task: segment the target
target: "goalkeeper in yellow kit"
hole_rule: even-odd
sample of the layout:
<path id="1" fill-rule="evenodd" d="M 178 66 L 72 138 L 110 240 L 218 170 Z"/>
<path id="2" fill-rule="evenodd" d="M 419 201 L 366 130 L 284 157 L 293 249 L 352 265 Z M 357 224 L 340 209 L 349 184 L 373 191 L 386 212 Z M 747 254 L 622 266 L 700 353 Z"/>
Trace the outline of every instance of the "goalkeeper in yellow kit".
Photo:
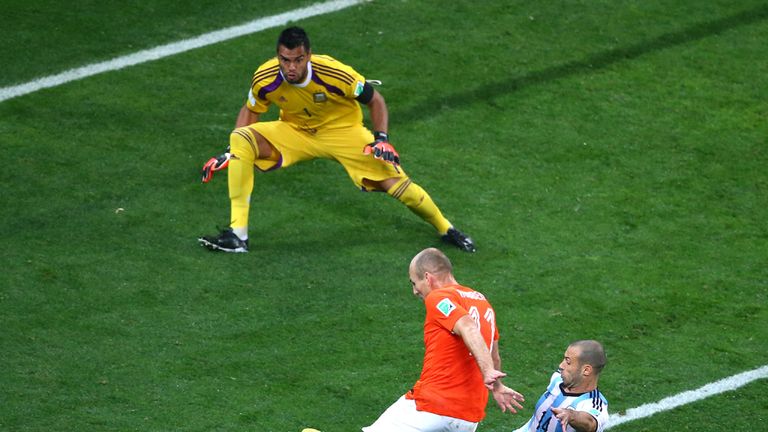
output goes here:
<path id="1" fill-rule="evenodd" d="M 364 191 L 385 191 L 436 228 L 443 240 L 465 251 L 475 252 L 474 241 L 457 229 L 444 217 L 427 192 L 411 180 L 400 165 L 399 155 L 388 141 L 388 112 L 384 99 L 363 76 L 350 67 L 328 56 L 312 54 L 309 38 L 302 28 L 290 27 L 281 32 L 277 42 L 277 56 L 261 65 L 254 74 L 246 103 L 240 110 L 227 152 L 208 161 L 203 168 L 202 182 L 210 181 L 215 171 L 228 167 L 228 182 L 231 211 L 230 227 L 215 235 L 198 238 L 200 244 L 211 250 L 230 252 L 247 252 L 249 208 L 254 179 L 254 166 L 261 171 L 269 171 L 289 166 L 302 161 L 320 158 L 335 160 L 341 164 L 357 187 Z M 281 109 L 278 121 L 259 122 L 259 118 L 273 102 Z M 364 127 L 361 104 L 368 106 L 374 133 Z"/>

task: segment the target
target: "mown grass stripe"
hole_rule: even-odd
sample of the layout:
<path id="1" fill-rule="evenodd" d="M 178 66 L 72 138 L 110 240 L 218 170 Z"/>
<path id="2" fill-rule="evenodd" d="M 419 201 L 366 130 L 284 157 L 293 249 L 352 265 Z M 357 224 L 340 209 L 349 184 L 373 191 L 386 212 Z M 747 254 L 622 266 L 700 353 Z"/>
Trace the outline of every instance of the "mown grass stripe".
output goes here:
<path id="1" fill-rule="evenodd" d="M 72 69 L 57 74 L 44 77 L 22 84 L 0 88 L 0 102 L 48 88 L 54 87 L 95 75 L 159 59 L 253 33 L 284 25 L 290 22 L 338 11 L 357 4 L 363 3 L 368 0 L 334 0 L 254 20 L 244 24 L 211 32 L 196 37 L 159 46 L 109 60 Z"/>
<path id="2" fill-rule="evenodd" d="M 757 380 L 768 378 L 768 364 L 756 369 L 740 373 L 703 386 L 697 389 L 683 392 L 675 395 L 664 398 L 657 402 L 642 405 L 635 408 L 628 409 L 626 414 L 612 415 L 607 429 L 631 421 L 649 417 L 660 412 L 666 411 L 722 393 L 734 390 Z"/>

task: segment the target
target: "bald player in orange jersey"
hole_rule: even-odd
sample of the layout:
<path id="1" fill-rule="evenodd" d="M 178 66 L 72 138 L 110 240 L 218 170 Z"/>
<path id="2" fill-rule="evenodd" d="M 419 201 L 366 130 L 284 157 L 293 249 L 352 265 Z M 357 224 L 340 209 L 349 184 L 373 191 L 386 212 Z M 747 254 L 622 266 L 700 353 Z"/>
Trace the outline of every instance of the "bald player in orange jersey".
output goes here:
<path id="1" fill-rule="evenodd" d="M 484 417 L 489 389 L 502 411 L 516 413 L 524 399 L 521 394 L 505 386 L 500 379 L 507 375 L 502 372 L 498 344 L 499 336 L 493 308 L 482 293 L 459 284 L 453 276 L 451 261 L 438 249 L 430 248 L 422 251 L 413 258 L 408 269 L 414 295 L 422 299 L 426 307 L 424 330 L 425 353 L 422 372 L 414 387 L 392 405 L 370 426 L 363 428 L 365 432 L 415 431 L 447 431 L 472 432 Z"/>

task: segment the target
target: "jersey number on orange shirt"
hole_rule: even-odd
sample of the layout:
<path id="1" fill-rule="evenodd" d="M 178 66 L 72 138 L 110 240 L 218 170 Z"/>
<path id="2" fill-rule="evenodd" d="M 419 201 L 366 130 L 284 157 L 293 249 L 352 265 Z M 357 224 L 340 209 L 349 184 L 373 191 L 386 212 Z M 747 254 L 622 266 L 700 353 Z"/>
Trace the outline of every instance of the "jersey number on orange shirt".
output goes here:
<path id="1" fill-rule="evenodd" d="M 489 350 L 492 350 L 494 337 L 495 327 L 495 314 L 492 308 L 487 308 L 483 316 L 483 317 L 489 324 L 490 329 Z M 471 306 L 468 311 L 469 314 L 476 324 L 478 329 L 481 330 L 480 315 L 479 311 L 477 306 Z"/>

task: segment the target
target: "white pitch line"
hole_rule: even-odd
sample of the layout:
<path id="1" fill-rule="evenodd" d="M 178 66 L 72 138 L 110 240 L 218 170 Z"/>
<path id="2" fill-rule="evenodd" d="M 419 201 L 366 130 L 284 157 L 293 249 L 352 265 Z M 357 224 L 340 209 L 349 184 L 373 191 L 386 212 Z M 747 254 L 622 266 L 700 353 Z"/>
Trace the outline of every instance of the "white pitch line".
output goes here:
<path id="1" fill-rule="evenodd" d="M 279 14 L 254 20 L 244 24 L 211 32 L 192 38 L 159 46 L 109 60 L 68 70 L 58 74 L 44 77 L 22 84 L 0 88 L 0 102 L 44 89 L 53 87 L 101 73 L 108 72 L 178 54 L 183 52 L 276 27 L 284 25 L 290 22 L 338 11 L 371 0 L 332 0 Z"/>
<path id="2" fill-rule="evenodd" d="M 660 412 L 665 411 L 715 395 L 725 392 L 734 390 L 757 380 L 768 378 L 768 364 L 761 367 L 750 371 L 737 374 L 703 386 L 695 390 L 687 391 L 665 398 L 657 402 L 642 405 L 638 407 L 627 410 L 626 414 L 622 415 L 611 415 L 607 429 L 614 427 L 623 423 L 651 416 Z"/>

